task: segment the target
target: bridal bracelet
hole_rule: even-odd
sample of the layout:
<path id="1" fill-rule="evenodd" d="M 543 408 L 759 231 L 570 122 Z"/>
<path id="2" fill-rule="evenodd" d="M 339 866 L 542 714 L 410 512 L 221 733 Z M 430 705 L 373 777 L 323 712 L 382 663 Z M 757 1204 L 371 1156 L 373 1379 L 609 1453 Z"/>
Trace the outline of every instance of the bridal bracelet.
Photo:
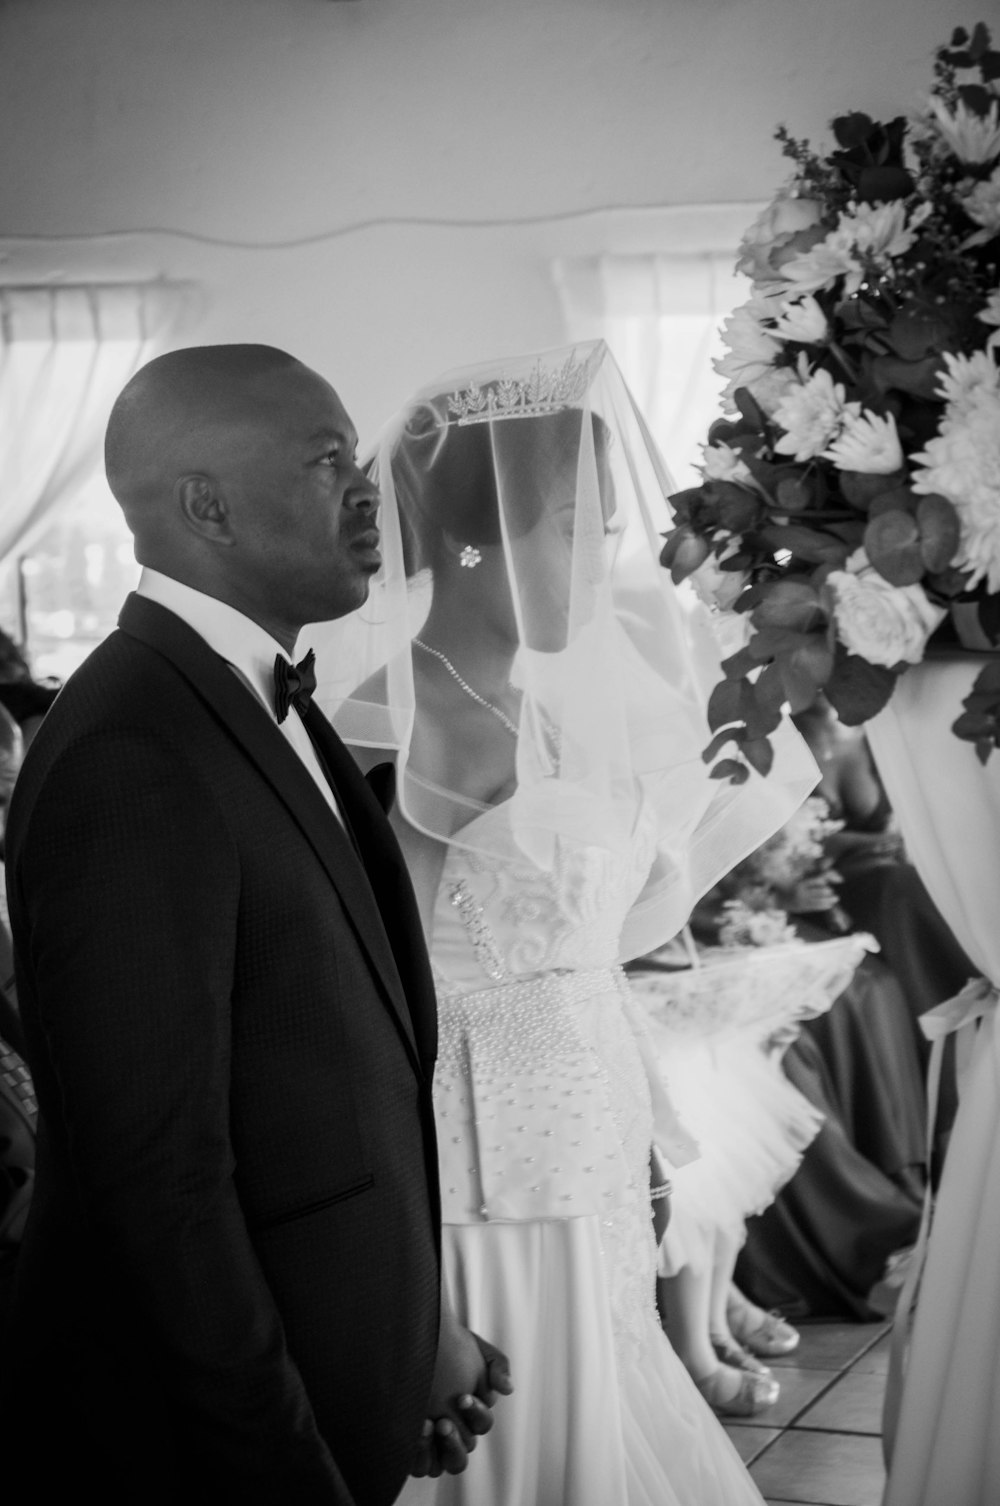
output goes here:
<path id="1" fill-rule="evenodd" d="M 649 1196 L 651 1201 L 661 1199 L 670 1195 L 672 1191 L 672 1184 L 669 1180 L 664 1180 L 661 1183 L 651 1186 L 649 1190 Z"/>

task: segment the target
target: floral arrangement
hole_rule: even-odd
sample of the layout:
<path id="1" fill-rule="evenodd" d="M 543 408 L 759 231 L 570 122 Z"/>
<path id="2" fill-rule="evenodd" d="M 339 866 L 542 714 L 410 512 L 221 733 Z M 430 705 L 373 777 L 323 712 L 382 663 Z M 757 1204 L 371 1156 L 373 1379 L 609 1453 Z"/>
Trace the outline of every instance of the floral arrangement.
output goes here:
<path id="1" fill-rule="evenodd" d="M 718 905 L 718 942 L 723 946 L 762 946 L 798 940 L 788 914 L 796 890 L 804 881 L 819 880 L 830 886 L 840 880 L 825 848 L 826 838 L 843 829 L 843 821 L 831 819 L 825 799 L 811 796 L 778 832 L 728 874 L 708 897 Z M 850 922 L 836 904 L 829 913 L 834 930 L 847 931 Z"/>
<path id="2" fill-rule="evenodd" d="M 923 658 L 929 638 L 964 611 L 976 620 L 986 649 L 1000 640 L 1000 56 L 982 23 L 936 52 L 933 87 L 920 115 L 879 123 L 859 112 L 832 121 L 836 147 L 823 157 L 779 127 L 777 138 L 794 165 L 793 176 L 744 236 L 737 267 L 751 277 L 751 297 L 723 326 L 728 353 L 715 365 L 727 381 L 724 418 L 711 428 L 699 485 L 671 497 L 677 520 L 660 557 L 677 581 L 688 576 L 720 608 L 746 614 L 746 642 L 726 660 L 708 711 L 714 737 L 704 756 L 710 763 L 730 741 L 737 753 L 716 763 L 712 775 L 742 782 L 752 767 L 766 774 L 774 755 L 769 740 L 788 704 L 797 712 L 823 692 L 844 724 L 859 725 L 885 706 L 901 673 Z M 1000 658 L 987 659 L 953 729 L 985 759 L 1000 742 Z"/>

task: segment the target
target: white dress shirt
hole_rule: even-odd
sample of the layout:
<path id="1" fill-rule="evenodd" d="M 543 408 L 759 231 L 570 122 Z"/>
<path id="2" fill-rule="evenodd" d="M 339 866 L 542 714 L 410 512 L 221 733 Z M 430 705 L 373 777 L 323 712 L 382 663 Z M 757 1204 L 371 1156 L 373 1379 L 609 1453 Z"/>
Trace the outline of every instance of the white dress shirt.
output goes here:
<path id="1" fill-rule="evenodd" d="M 256 623 L 231 606 L 148 567 L 143 567 L 136 593 L 170 610 L 203 638 L 210 648 L 222 657 L 251 693 L 255 695 L 308 770 L 333 813 L 342 820 L 332 788 L 322 769 L 311 739 L 295 706 L 291 707 L 284 721 L 278 724 L 274 706 L 274 662 L 277 654 L 288 657 L 281 645 Z"/>

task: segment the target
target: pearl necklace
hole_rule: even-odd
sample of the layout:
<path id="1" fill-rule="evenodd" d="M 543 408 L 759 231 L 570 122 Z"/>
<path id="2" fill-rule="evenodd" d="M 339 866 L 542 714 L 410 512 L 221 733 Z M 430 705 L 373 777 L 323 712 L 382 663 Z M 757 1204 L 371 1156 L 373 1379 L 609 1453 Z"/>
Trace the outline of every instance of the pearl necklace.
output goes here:
<path id="1" fill-rule="evenodd" d="M 435 649 L 418 638 L 413 638 L 414 644 L 441 662 L 449 674 L 455 681 L 463 692 L 475 702 L 492 713 L 512 736 L 518 737 L 518 728 L 502 709 L 478 693 L 464 680 L 450 660 L 439 650 Z"/>

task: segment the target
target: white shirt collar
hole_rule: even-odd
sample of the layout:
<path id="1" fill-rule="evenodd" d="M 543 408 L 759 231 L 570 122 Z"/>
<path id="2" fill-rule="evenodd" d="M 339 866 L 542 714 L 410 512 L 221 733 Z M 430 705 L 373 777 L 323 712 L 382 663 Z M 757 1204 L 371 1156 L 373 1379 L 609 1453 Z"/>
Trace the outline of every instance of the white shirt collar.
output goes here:
<path id="1" fill-rule="evenodd" d="M 174 613 L 203 638 L 210 647 L 243 676 L 273 716 L 274 661 L 277 654 L 288 657 L 281 645 L 254 621 L 227 604 L 153 569 L 143 567 L 136 590 L 138 595 L 156 602 Z"/>

